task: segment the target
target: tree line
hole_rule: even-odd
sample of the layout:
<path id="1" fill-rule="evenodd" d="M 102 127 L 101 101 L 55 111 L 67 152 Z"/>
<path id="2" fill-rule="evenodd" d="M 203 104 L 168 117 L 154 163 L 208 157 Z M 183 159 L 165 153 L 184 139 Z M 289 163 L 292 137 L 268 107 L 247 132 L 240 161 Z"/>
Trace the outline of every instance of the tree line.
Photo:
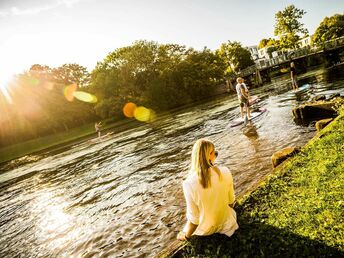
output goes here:
<path id="1" fill-rule="evenodd" d="M 228 77 L 236 74 L 241 70 L 254 64 L 249 51 L 238 41 L 229 41 L 222 44 L 217 50 L 213 51 L 206 48 L 199 50 L 176 44 L 161 44 L 151 41 L 139 40 L 128 46 L 119 48 L 110 53 L 90 72 L 83 66 L 76 64 L 65 64 L 56 68 L 38 64 L 32 65 L 30 69 L 22 74 L 18 74 L 8 87 L 8 94 L 0 93 L 0 107 L 2 111 L 0 118 L 0 147 L 59 132 L 75 127 L 102 119 L 119 120 L 124 118 L 122 111 L 123 106 L 129 102 L 144 106 L 159 112 L 178 107 L 213 96 L 219 85 L 223 84 Z M 289 21 L 293 21 L 289 27 L 300 30 L 289 32 L 296 34 L 307 31 L 295 25 L 305 12 L 288 6 L 284 11 L 277 13 L 275 31 L 284 31 L 282 25 Z M 325 18 L 318 28 L 316 34 L 320 41 L 330 37 L 343 35 L 343 29 L 338 27 L 332 28 L 331 18 Z M 82 91 L 94 94 L 97 98 L 97 103 L 89 103 L 66 98 L 71 84 Z M 282 32 L 280 42 L 285 35 L 287 40 L 296 38 Z M 335 19 L 342 20 L 342 16 L 335 15 Z"/>
<path id="2" fill-rule="evenodd" d="M 306 11 L 295 7 L 294 5 L 289 5 L 284 10 L 276 12 L 275 16 L 274 35 L 276 38 L 261 39 L 258 45 L 258 49 L 268 47 L 268 53 L 278 50 L 282 51 L 299 48 L 299 40 L 309 36 L 308 29 L 305 28 L 303 23 L 300 21 L 306 13 Z M 324 42 L 340 37 L 344 36 L 344 14 L 337 14 L 323 19 L 313 35 L 311 37 L 312 44 L 321 44 Z"/>

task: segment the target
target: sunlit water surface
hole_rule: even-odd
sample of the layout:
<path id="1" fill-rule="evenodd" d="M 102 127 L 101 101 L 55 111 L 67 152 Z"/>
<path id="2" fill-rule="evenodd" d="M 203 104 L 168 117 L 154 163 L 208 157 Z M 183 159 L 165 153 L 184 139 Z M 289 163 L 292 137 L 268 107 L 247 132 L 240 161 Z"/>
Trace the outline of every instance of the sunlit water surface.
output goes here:
<path id="1" fill-rule="evenodd" d="M 292 108 L 313 96 L 319 94 L 343 93 L 344 85 L 343 77 L 338 77 L 338 71 L 319 71 L 313 72 L 299 83 L 311 83 L 314 88 L 302 94 L 295 95 L 288 90 L 289 80 L 282 80 L 252 91 L 261 98 L 258 107 L 265 107 L 268 111 L 254 121 L 254 125 L 250 129 L 239 127 L 230 128 L 230 121 L 240 115 L 235 96 L 223 96 L 214 101 L 205 103 L 162 117 L 153 124 L 145 124 L 140 127 L 106 137 L 101 140 L 90 140 L 79 143 L 60 153 L 43 153 L 41 160 L 6 171 L 6 165 L 0 177 L 0 257 L 145 257 L 154 255 L 170 244 L 175 238 L 185 221 L 185 205 L 181 183 L 187 174 L 192 146 L 196 139 L 207 137 L 213 140 L 219 153 L 216 163 L 226 165 L 233 172 L 237 196 L 242 194 L 271 173 L 271 154 L 287 146 L 302 146 L 315 134 L 313 125 L 296 125 L 292 116 Z"/>

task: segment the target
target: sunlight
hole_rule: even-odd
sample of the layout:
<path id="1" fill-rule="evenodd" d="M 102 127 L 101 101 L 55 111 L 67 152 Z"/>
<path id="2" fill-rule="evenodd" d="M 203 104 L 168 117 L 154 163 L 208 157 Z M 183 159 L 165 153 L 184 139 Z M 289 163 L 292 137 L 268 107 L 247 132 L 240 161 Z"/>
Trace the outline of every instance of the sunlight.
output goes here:
<path id="1" fill-rule="evenodd" d="M 8 103 L 12 104 L 13 102 L 8 90 L 8 86 L 10 82 L 14 75 L 14 74 L 10 73 L 12 72 L 2 70 L 0 73 L 0 90 L 2 94 L 5 98 Z"/>
<path id="2" fill-rule="evenodd" d="M 4 96 L 8 103 L 12 104 L 12 102 L 13 104 L 12 99 L 6 87 L 6 86 L 1 84 L 0 86 L 0 90 L 1 92 Z"/>
<path id="3" fill-rule="evenodd" d="M 75 227 L 75 222 L 72 216 L 64 211 L 68 204 L 63 198 L 55 196 L 50 191 L 45 191 L 38 194 L 33 210 L 33 211 L 39 219 L 38 220 L 36 235 L 42 243 L 47 243 L 46 247 L 50 249 L 54 249 L 65 245 L 66 242 L 70 241 L 77 238 L 80 232 Z"/>

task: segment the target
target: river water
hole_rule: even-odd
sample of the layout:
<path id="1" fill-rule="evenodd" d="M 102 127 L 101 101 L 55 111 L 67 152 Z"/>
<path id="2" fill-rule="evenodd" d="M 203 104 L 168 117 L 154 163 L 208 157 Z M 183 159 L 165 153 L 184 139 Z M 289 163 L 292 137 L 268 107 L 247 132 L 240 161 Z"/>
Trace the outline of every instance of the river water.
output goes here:
<path id="1" fill-rule="evenodd" d="M 281 78 L 276 82 L 254 90 L 252 95 L 258 95 L 261 99 L 257 107 L 265 107 L 268 111 L 255 120 L 251 127 L 230 127 L 230 121 L 239 116 L 236 96 L 222 96 L 215 100 L 163 116 L 153 124 L 146 124 L 120 133 L 109 135 L 101 140 L 90 140 L 81 142 L 61 152 L 42 153 L 41 159 L 6 171 L 6 164 L 2 169 L 0 176 L 0 257 L 150 257 L 168 246 L 175 238 L 185 221 L 185 205 L 181 184 L 188 172 L 191 149 L 194 141 L 204 136 L 211 139 L 219 153 L 216 163 L 229 167 L 233 174 L 237 196 L 241 195 L 272 172 L 271 165 L 271 155 L 282 148 L 290 146 L 302 146 L 315 135 L 314 124 L 298 125 L 293 121 L 292 112 L 293 107 L 315 95 L 322 94 L 344 93 L 344 80 L 342 69 L 320 70 L 311 72 L 298 82 L 302 84 L 310 82 L 314 88 L 304 93 L 296 95 L 287 90 L 290 85 L 290 78 Z"/>

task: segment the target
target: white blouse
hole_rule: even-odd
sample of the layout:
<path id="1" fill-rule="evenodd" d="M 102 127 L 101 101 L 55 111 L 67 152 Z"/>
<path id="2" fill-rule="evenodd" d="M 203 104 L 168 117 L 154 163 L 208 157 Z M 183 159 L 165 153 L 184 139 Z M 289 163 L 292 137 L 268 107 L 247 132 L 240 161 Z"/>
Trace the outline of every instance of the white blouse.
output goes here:
<path id="1" fill-rule="evenodd" d="M 215 233 L 221 233 L 231 237 L 235 230 L 239 228 L 236 219 L 236 212 L 229 205 L 235 201 L 233 178 L 231 172 L 225 167 L 219 167 L 222 174 L 222 179 L 219 179 L 218 174 L 214 171 L 211 172 L 211 186 L 207 188 L 203 188 L 199 181 L 196 173 L 190 173 L 187 178 L 183 183 L 183 189 L 187 206 L 186 218 L 192 223 L 198 226 L 193 234 L 196 235 L 209 235 Z M 184 232 L 186 232 L 186 227 L 184 227 Z"/>

